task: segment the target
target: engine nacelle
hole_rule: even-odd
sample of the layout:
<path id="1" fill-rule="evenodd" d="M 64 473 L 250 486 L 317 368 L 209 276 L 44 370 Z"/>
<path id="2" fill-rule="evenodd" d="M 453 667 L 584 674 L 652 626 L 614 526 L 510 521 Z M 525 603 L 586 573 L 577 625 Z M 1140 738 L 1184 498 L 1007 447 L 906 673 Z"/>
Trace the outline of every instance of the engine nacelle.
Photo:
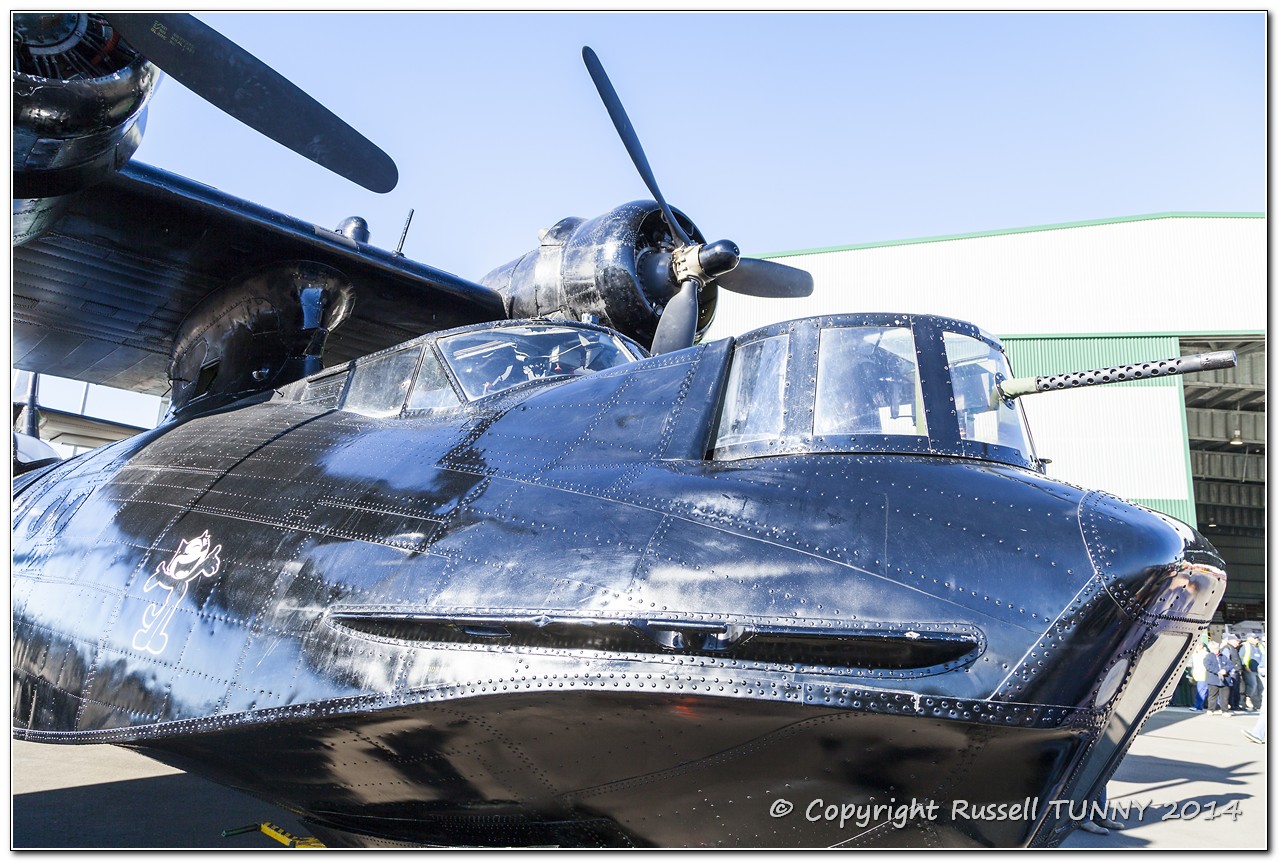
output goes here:
<path id="1" fill-rule="evenodd" d="M 161 74 L 158 69 L 127 47 L 101 17 L 85 14 L 14 14 L 13 156 L 14 240 L 19 243 L 38 235 L 55 221 L 67 196 L 108 178 L 128 161 L 141 142 L 146 104 Z"/>
<path id="2" fill-rule="evenodd" d="M 597 322 L 619 331 L 646 346 L 651 344 L 662 309 L 679 288 L 671 276 L 671 253 L 675 244 L 654 201 L 633 201 L 593 219 L 566 218 L 542 233 L 539 248 L 487 274 L 480 282 L 502 295 L 509 318 L 556 317 Z M 718 290 L 713 281 L 700 289 L 697 333 L 700 338 L 714 318 Z M 683 213 L 675 210 L 677 220 L 695 242 L 705 242 L 703 235 Z"/>
<path id="3" fill-rule="evenodd" d="M 266 269 L 244 275 L 202 300 L 180 325 L 170 356 L 171 415 L 178 416 L 199 410 L 213 409 L 238 398 L 282 386 L 322 370 L 322 356 L 328 334 L 348 317 L 354 305 L 354 291 L 345 275 L 329 266 L 311 261 L 297 261 L 272 265 Z"/>

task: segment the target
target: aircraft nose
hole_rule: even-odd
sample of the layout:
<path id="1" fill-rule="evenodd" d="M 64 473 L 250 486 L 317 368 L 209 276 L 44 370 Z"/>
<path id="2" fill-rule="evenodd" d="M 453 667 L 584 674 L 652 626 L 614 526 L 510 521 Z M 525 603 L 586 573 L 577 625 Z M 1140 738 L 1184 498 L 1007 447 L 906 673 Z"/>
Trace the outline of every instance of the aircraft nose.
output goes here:
<path id="1" fill-rule="evenodd" d="M 1107 494 L 1095 492 L 1082 502 L 1080 509 L 1080 527 L 1094 570 L 1114 600 L 1129 614 L 1140 619 L 1158 618 L 1208 623 L 1224 592 L 1226 580 L 1224 565 L 1214 548 L 1195 530 L 1171 517 L 1120 500 Z"/>

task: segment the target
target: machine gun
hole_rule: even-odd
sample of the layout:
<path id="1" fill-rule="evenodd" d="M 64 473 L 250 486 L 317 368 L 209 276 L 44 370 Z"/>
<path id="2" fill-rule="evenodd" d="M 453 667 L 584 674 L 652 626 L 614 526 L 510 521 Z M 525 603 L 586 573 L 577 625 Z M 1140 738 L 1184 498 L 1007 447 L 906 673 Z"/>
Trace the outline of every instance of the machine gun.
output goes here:
<path id="1" fill-rule="evenodd" d="M 996 382 L 991 394 L 992 408 L 1001 400 L 1009 402 L 1024 395 L 1042 392 L 1184 374 L 1234 367 L 1237 363 L 1236 352 L 1227 350 L 1185 356 L 1149 362 L 1046 376 L 1018 377 Z"/>

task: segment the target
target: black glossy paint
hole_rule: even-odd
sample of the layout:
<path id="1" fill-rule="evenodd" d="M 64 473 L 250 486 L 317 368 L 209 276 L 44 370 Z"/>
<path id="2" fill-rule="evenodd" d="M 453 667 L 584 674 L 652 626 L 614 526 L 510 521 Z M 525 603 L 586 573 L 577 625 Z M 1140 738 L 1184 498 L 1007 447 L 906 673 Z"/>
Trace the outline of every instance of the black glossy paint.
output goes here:
<path id="1" fill-rule="evenodd" d="M 502 296 L 510 318 L 557 317 L 593 321 L 609 326 L 646 345 L 651 344 L 661 310 L 680 287 L 671 274 L 671 251 L 676 246 L 656 201 L 632 201 L 596 218 L 567 217 L 542 234 L 539 248 L 490 272 L 480 282 Z M 697 334 L 704 333 L 714 318 L 719 288 L 713 281 L 698 287 L 699 313 L 696 324 Z M 699 229 L 678 209 L 673 214 L 683 230 L 697 242 L 706 241 Z"/>
<path id="2" fill-rule="evenodd" d="M 470 402 L 428 333 L 467 325 L 500 339 L 505 317 L 553 316 L 606 323 L 647 345 L 677 285 L 670 274 L 675 243 L 654 202 L 632 202 L 593 220 L 565 219 L 543 236 L 538 250 L 474 283 L 372 246 L 353 220 L 330 232 L 151 167 L 122 165 L 135 148 L 154 68 L 121 54 L 120 78 L 48 87 L 23 114 L 24 72 L 15 71 L 15 189 L 14 222 L 14 366 L 159 394 L 174 385 L 176 413 L 162 427 L 15 478 L 13 530 L 13 734 L 46 743 L 118 743 L 265 798 L 306 817 L 327 844 L 694 846 L 1055 846 L 1069 831 L 1048 803 L 1095 798 L 1147 716 L 1167 701 L 1192 638 L 1204 629 L 1225 588 L 1220 558 L 1193 529 L 1145 509 L 1046 478 L 1029 448 L 965 438 L 945 342 L 948 333 L 997 351 L 999 344 L 971 325 L 928 316 L 878 315 L 796 321 L 575 378 L 560 370 Z M 918 397 L 878 402 L 927 420 L 926 433 L 817 432 L 822 372 L 854 378 L 851 367 L 817 365 L 825 330 L 845 325 L 909 330 L 916 355 Z M 785 374 L 774 379 L 776 432 L 717 445 L 732 363 L 761 342 L 785 345 Z M 86 122 L 46 150 L 74 169 L 29 188 L 45 140 L 35 121 L 67 93 Z M 26 32 L 42 45 L 58 44 L 81 16 L 60 16 Z M 955 817 L 956 806 L 1025 805 L 1018 818 Z M 702 286 L 696 331 L 710 325 L 717 288 Z M 893 810 L 860 822 L 855 806 L 887 805 Z M 756 260 L 755 289 L 777 276 Z M 415 380 L 429 380 L 429 398 L 413 401 Z"/>
<path id="3" fill-rule="evenodd" d="M 114 38 L 110 28 L 98 15 L 21 13 L 14 16 L 13 127 L 14 242 L 24 242 L 48 228 L 49 220 L 33 218 L 32 213 L 49 209 L 61 198 L 107 179 L 126 163 L 140 144 L 145 118 L 145 106 L 160 77 L 158 69 Z"/>
<path id="4" fill-rule="evenodd" d="M 429 332 L 506 316 L 499 295 L 473 282 L 155 168 L 132 163 L 110 179 L 66 201 L 66 213 L 45 236 L 14 249 L 13 367 L 160 395 L 168 391 L 171 354 L 183 322 L 210 296 L 281 264 L 305 260 L 343 273 L 356 294 L 353 315 L 326 340 L 326 362 L 336 365 Z"/>
<path id="5" fill-rule="evenodd" d="M 1070 827 L 1053 819 L 1048 800 L 1093 797 L 1149 713 L 1167 701 L 1191 638 L 1205 626 L 1225 587 L 1219 558 L 1191 528 L 1109 496 L 1052 481 L 1009 452 L 945 452 L 941 420 L 931 452 L 856 451 L 856 442 L 727 461 L 708 457 L 734 345 L 724 340 L 583 377 L 534 381 L 460 407 L 373 418 L 342 409 L 334 371 L 287 388 L 280 396 L 164 426 L 23 479 L 14 518 L 15 735 L 50 742 L 114 742 L 249 791 L 307 817 L 330 843 L 544 844 L 670 846 L 1053 846 Z M 807 817 L 814 799 L 829 803 L 937 802 L 936 815 L 856 827 Z M 1039 799 L 1035 818 L 999 821 L 950 818 L 951 804 L 1019 803 Z M 923 331 L 957 322 L 900 317 Z M 779 798 L 796 806 L 784 817 L 769 812 Z"/>
<path id="6" fill-rule="evenodd" d="M 239 397 L 277 388 L 322 370 L 322 357 L 329 334 L 349 317 L 355 303 L 355 291 L 340 271 L 314 262 L 298 261 L 273 265 L 261 271 L 250 272 L 202 300 L 182 322 L 175 337 L 168 377 L 171 383 L 170 408 L 175 415 L 222 406 Z"/>

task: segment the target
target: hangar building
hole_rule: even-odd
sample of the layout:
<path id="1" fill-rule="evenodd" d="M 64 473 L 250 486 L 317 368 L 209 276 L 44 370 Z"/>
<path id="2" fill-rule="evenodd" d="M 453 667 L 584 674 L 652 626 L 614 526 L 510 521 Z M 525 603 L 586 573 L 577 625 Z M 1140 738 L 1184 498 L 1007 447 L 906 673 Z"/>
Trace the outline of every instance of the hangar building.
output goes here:
<path id="1" fill-rule="evenodd" d="M 805 300 L 771 300 L 734 295 L 719 303 L 718 314 L 704 340 L 739 334 L 776 321 L 814 315 L 873 311 L 938 314 L 972 322 L 1003 341 L 1016 376 L 1047 375 L 1225 349 L 1237 351 L 1236 369 L 1050 393 L 1021 399 L 1039 456 L 1050 459 L 1049 475 L 1086 487 L 1101 489 L 1174 516 L 1197 527 L 1221 552 L 1232 575 L 1219 613 L 1225 623 L 1265 619 L 1265 332 L 1267 301 L 1267 235 L 1265 214 L 1177 212 L 790 252 L 766 256 L 812 272 L 816 285 L 813 295 Z"/>

